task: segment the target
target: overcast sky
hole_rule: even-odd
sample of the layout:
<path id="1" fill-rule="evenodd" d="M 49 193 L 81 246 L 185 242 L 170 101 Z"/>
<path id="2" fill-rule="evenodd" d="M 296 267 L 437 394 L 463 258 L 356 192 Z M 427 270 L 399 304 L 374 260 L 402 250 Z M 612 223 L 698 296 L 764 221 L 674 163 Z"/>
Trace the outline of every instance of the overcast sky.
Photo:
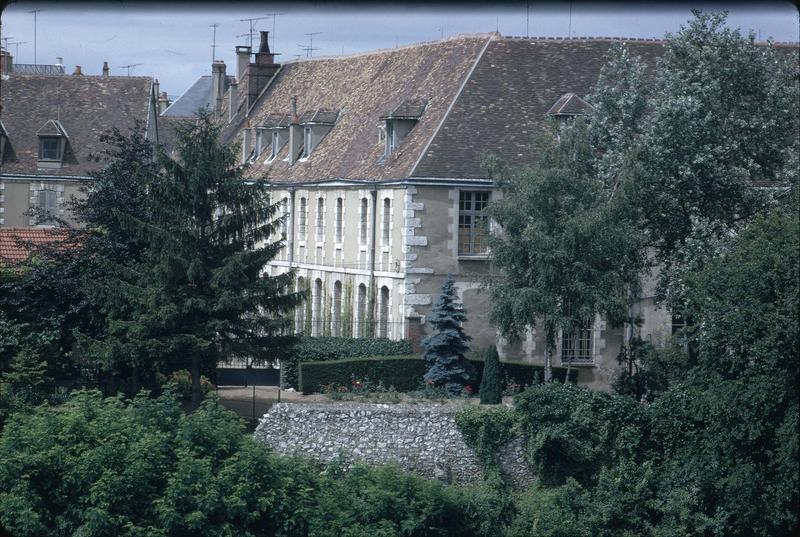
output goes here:
<path id="1" fill-rule="evenodd" d="M 63 2 L 53 3 L 19 1 L 7 7 L 2 14 L 2 37 L 18 63 L 34 63 L 34 15 L 29 11 L 41 9 L 37 16 L 36 62 L 53 64 L 61 56 L 69 72 L 81 64 L 84 74 L 99 74 L 104 60 L 109 62 L 112 75 L 124 75 L 129 71 L 121 66 L 141 64 L 130 69 L 132 75 L 154 75 L 172 98 L 181 94 L 200 76 L 211 72 L 213 24 L 216 24 L 216 58 L 226 61 L 229 74 L 235 71 L 234 46 L 247 43 L 249 24 L 240 19 L 263 17 L 271 13 L 280 13 L 275 22 L 275 48 L 280 62 L 307 56 L 302 47 L 308 45 L 313 31 L 314 57 L 346 54 L 432 40 L 459 34 L 499 30 L 503 35 L 562 36 L 605 36 L 662 38 L 666 32 L 675 32 L 690 18 L 692 6 L 710 11 L 728 10 L 730 26 L 754 30 L 761 39 L 773 38 L 778 41 L 798 41 L 798 11 L 791 2 L 663 4 L 635 2 L 599 4 L 560 2 L 556 3 L 524 2 L 453 4 L 414 3 L 389 7 L 379 4 L 340 4 L 232 3 L 174 4 L 119 2 L 92 4 Z M 254 21 L 254 46 L 258 46 L 258 30 L 273 30 L 272 18 Z"/>

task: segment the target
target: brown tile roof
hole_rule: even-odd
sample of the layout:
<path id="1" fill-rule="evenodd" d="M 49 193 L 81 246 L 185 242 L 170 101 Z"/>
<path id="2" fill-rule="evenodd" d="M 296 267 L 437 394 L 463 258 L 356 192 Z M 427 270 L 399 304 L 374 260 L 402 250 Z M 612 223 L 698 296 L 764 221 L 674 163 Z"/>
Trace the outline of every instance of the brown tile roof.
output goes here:
<path id="1" fill-rule="evenodd" d="M 254 127 L 274 123 L 277 116 L 284 117 L 291 109 L 291 96 L 297 96 L 297 110 L 323 110 L 338 111 L 334 127 L 314 150 L 307 160 L 290 166 L 284 160 L 287 150 L 287 143 L 270 166 L 265 164 L 268 154 L 262 154 L 247 172 L 250 177 L 267 178 L 271 181 L 304 182 L 334 179 L 375 180 L 407 178 L 422 150 L 433 135 L 490 36 L 481 34 L 345 57 L 305 60 L 284 64 L 273 82 L 263 93 L 251 112 L 247 126 Z M 404 101 L 427 101 L 427 105 L 417 123 L 397 150 L 383 163 L 379 163 L 385 148 L 378 143 L 377 126 L 381 117 Z"/>
<path id="2" fill-rule="evenodd" d="M 104 147 L 99 136 L 115 126 L 124 131 L 132 126 L 137 119 L 145 123 L 151 111 L 149 106 L 152 78 L 146 77 L 54 76 L 12 76 L 0 82 L 1 118 L 9 137 L 6 147 L 4 162 L 0 166 L 1 173 L 37 174 L 38 142 L 37 132 L 47 124 L 58 121 L 68 137 L 62 168 L 42 170 L 41 174 L 64 176 L 84 176 L 103 167 L 103 163 L 97 159 Z"/>
<path id="3" fill-rule="evenodd" d="M 481 166 L 481 158 L 488 150 L 498 154 L 514 166 L 529 161 L 529 143 L 533 134 L 545 124 L 547 112 L 562 95 L 570 93 L 585 97 L 591 90 L 606 59 L 606 54 L 613 42 L 625 41 L 632 54 L 640 56 L 652 67 L 655 63 L 655 58 L 662 53 L 663 45 L 658 41 L 611 39 L 583 39 L 497 38 L 490 43 L 443 124 L 411 174 L 416 177 L 485 178 L 486 174 Z"/>
<path id="4" fill-rule="evenodd" d="M 0 228 L 0 265 L 16 265 L 26 261 L 29 257 L 33 249 L 37 246 L 67 239 L 69 235 L 69 231 L 61 228 Z"/>

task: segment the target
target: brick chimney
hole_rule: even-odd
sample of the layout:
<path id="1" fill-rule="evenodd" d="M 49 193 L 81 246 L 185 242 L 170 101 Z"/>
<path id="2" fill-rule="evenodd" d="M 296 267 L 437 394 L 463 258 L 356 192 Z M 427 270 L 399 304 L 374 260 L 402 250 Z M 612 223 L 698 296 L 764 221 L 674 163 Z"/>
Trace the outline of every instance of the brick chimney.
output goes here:
<path id="1" fill-rule="evenodd" d="M 73 73 L 73 76 L 83 76 L 83 74 L 81 70 L 81 66 L 80 65 L 76 65 Z"/>
<path id="2" fill-rule="evenodd" d="M 169 100 L 168 96 L 166 92 L 162 92 L 158 94 L 157 107 L 159 114 L 163 113 L 169 106 L 171 104 Z"/>
<path id="3" fill-rule="evenodd" d="M 250 63 L 251 50 L 251 46 L 236 46 L 237 68 L 237 81 L 241 84 Z"/>
<path id="4" fill-rule="evenodd" d="M 222 101 L 225 89 L 226 70 L 226 66 L 224 62 L 218 60 L 213 62 L 212 66 L 211 89 L 211 102 L 214 108 L 215 113 L 219 114 L 222 108 Z"/>
<path id="5" fill-rule="evenodd" d="M 257 97 L 277 72 L 280 66 L 274 62 L 274 55 L 269 48 L 267 31 L 260 31 L 260 44 L 258 52 L 255 55 L 255 63 L 248 64 L 246 79 L 247 87 L 247 105 L 248 109 L 254 104 Z"/>
<path id="6" fill-rule="evenodd" d="M 110 75 L 110 70 L 107 61 L 104 61 L 102 69 L 102 76 L 105 77 L 109 77 Z"/>
<path id="7" fill-rule="evenodd" d="M 8 51 L 4 50 L 0 50 L 0 74 L 7 76 L 13 72 L 13 57 Z"/>

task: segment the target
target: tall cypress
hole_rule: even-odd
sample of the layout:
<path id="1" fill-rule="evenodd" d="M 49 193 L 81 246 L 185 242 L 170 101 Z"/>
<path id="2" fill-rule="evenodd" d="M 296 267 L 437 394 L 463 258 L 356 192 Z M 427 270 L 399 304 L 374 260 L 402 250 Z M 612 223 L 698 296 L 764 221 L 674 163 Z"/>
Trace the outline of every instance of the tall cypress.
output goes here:
<path id="1" fill-rule="evenodd" d="M 492 345 L 486 350 L 485 355 L 483 374 L 480 386 L 480 404 L 499 404 L 502 400 L 502 384 L 499 357 L 496 346 Z"/>

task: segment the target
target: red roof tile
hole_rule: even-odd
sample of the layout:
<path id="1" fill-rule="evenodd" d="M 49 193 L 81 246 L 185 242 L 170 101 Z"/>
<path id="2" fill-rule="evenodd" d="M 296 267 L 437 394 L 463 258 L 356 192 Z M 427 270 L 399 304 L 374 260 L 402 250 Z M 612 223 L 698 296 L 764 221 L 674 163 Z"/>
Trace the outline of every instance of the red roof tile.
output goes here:
<path id="1" fill-rule="evenodd" d="M 62 228 L 6 228 L 0 230 L 0 265 L 16 265 L 22 263 L 28 259 L 33 248 L 37 246 L 63 240 L 68 237 L 68 231 Z"/>

